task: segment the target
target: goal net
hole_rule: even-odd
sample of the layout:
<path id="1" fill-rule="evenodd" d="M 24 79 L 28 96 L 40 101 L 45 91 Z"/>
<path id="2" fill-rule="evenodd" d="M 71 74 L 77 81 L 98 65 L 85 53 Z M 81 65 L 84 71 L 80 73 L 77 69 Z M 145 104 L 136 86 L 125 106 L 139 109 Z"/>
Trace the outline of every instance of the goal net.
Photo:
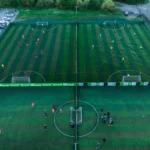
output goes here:
<path id="1" fill-rule="evenodd" d="M 123 76 L 122 78 L 122 82 L 141 82 L 141 76 L 139 75 L 135 76 Z"/>
<path id="2" fill-rule="evenodd" d="M 82 123 L 82 107 L 77 108 L 79 109 L 75 109 L 72 107 L 70 107 L 70 124 L 74 124 L 76 120 L 76 110 L 77 112 L 77 125 L 83 124 Z"/>
<path id="3" fill-rule="evenodd" d="M 30 83 L 31 82 L 30 77 L 12 77 L 11 79 L 11 83 Z"/>
<path id="4" fill-rule="evenodd" d="M 48 26 L 48 22 L 36 22 L 37 26 Z"/>
<path id="5" fill-rule="evenodd" d="M 106 21 L 102 24 L 105 25 L 117 25 L 117 21 Z"/>

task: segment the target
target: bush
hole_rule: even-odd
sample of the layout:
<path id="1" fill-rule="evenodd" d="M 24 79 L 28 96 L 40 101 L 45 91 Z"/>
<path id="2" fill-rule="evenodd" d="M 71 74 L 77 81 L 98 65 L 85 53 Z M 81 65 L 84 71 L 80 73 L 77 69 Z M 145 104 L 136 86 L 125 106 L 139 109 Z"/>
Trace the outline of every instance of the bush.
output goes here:
<path id="1" fill-rule="evenodd" d="M 110 12 L 115 11 L 115 5 L 113 1 L 111 0 L 107 0 L 104 2 L 103 3 L 101 7 L 102 10 L 110 11 L 112 11 Z"/>

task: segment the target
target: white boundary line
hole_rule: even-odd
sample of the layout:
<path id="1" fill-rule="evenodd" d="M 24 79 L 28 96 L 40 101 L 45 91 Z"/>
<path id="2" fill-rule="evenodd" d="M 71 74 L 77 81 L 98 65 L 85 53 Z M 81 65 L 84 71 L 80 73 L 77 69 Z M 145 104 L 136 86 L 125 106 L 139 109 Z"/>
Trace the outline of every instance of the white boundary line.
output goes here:
<path id="1" fill-rule="evenodd" d="M 60 108 L 65 105 L 69 103 L 74 102 L 74 100 L 66 102 L 65 103 L 58 107 L 55 113 L 54 114 L 54 124 L 57 130 L 64 135 L 68 137 L 74 138 L 76 136 L 72 136 L 67 134 L 60 130 L 56 123 L 56 115 Z M 95 107 L 93 106 L 89 103 L 82 101 L 78 100 L 78 101 L 86 104 L 92 107 L 96 113 L 97 121 L 95 126 L 91 131 L 86 134 L 79 136 L 77 137 L 83 137 L 87 136 L 93 132 L 97 127 L 99 122 L 99 115 Z"/>
<path id="2" fill-rule="evenodd" d="M 54 30 L 54 29 L 58 27 L 59 24 L 56 24 L 55 26 L 49 29 L 43 29 L 46 31 Z M 31 23 L 29 27 L 31 29 L 29 30 L 36 31 L 43 31 L 42 29 L 40 30 L 36 29 L 32 30 L 31 25 Z"/>
<path id="3" fill-rule="evenodd" d="M 14 72 L 14 74 L 20 74 L 18 73 L 28 72 L 38 74 L 40 76 L 41 76 L 45 83 L 46 83 L 46 81 L 44 77 L 39 73 L 35 71 L 30 71 L 26 70 L 28 71 L 22 71 Z M 4 81 L 4 80 L 10 76 L 12 76 L 12 74 L 9 74 L 9 75 L 3 78 L 0 82 L 0 83 Z"/>
<path id="4" fill-rule="evenodd" d="M 149 78 L 150 80 L 150 76 L 149 76 L 146 74 L 142 72 L 135 70 L 119 70 L 115 72 L 110 75 L 107 81 L 108 83 L 109 81 L 114 74 L 121 72 L 125 72 L 129 71 L 132 72 L 130 71 L 134 72 L 132 71 L 139 73 L 139 74 L 143 74 Z"/>

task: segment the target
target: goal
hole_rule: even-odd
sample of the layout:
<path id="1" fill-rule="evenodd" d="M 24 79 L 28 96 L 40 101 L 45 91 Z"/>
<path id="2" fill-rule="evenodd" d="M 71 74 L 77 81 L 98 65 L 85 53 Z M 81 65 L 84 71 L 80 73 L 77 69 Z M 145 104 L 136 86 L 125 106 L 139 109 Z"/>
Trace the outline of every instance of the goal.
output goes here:
<path id="1" fill-rule="evenodd" d="M 82 123 L 82 107 L 77 108 L 79 109 L 75 109 L 72 107 L 70 107 L 70 124 L 74 124 L 76 120 L 76 110 L 77 112 L 77 125 L 81 125 Z"/>
<path id="2" fill-rule="evenodd" d="M 117 21 L 106 21 L 102 24 L 105 25 L 117 25 Z"/>
<path id="3" fill-rule="evenodd" d="M 48 26 L 48 22 L 36 22 L 37 26 Z"/>
<path id="4" fill-rule="evenodd" d="M 122 82 L 141 82 L 141 76 L 139 75 L 135 76 L 123 76 L 122 78 Z"/>
<path id="5" fill-rule="evenodd" d="M 31 83 L 30 77 L 23 77 L 25 76 L 21 77 L 15 77 L 17 76 L 11 78 L 11 83 Z"/>

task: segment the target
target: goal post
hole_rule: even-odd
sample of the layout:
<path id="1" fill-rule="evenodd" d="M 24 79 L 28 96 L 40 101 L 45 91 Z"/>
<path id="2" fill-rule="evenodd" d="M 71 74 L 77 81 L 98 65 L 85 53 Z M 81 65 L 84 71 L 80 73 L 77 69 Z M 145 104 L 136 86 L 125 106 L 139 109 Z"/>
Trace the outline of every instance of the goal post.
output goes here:
<path id="1" fill-rule="evenodd" d="M 35 25 L 40 26 L 48 26 L 48 22 L 44 21 L 40 21 L 35 23 L 37 24 Z"/>
<path id="2" fill-rule="evenodd" d="M 81 125 L 82 123 L 82 107 L 77 108 L 79 109 L 75 109 L 72 107 L 70 107 L 70 124 L 75 124 L 75 120 L 76 120 L 75 118 L 77 114 L 77 124 L 77 125 Z M 76 112 L 77 110 L 77 113 Z"/>
<path id="3" fill-rule="evenodd" d="M 107 21 L 103 22 L 103 25 L 117 25 L 117 21 L 113 20 L 115 21 Z"/>
<path id="4" fill-rule="evenodd" d="M 122 82 L 141 82 L 141 76 L 139 75 L 132 76 L 131 74 L 131 76 L 129 75 L 127 76 L 123 76 L 122 78 Z"/>
<path id="5" fill-rule="evenodd" d="M 30 77 L 29 76 L 27 77 L 22 76 L 24 77 L 15 77 L 17 76 L 11 78 L 11 83 L 31 83 Z"/>

